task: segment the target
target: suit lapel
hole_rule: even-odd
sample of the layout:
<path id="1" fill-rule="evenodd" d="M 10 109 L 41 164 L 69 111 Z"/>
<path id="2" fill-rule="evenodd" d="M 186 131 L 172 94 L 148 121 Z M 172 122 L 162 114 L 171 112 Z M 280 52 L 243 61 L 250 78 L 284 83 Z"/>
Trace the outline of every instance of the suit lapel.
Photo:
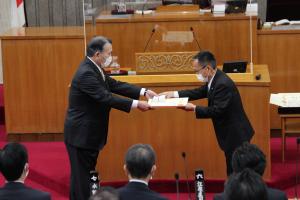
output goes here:
<path id="1" fill-rule="evenodd" d="M 208 104 L 209 106 L 212 101 L 214 96 L 214 91 L 216 83 L 219 77 L 221 72 L 217 69 L 216 73 L 213 79 L 209 90 L 208 91 Z"/>
<path id="2" fill-rule="evenodd" d="M 98 76 L 97 76 L 99 80 L 100 80 L 104 83 L 105 83 L 106 86 L 108 86 L 106 82 L 103 78 L 101 73 L 96 65 L 88 58 L 86 58 L 85 62 L 89 65 Z M 101 69 L 104 75 L 105 77 L 106 75 L 105 71 Z"/>

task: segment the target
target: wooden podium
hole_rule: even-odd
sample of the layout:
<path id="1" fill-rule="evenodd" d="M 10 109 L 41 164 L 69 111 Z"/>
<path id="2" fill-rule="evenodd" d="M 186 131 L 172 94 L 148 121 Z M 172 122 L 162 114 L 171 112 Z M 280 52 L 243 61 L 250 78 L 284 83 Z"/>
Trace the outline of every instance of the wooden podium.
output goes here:
<path id="1" fill-rule="evenodd" d="M 128 180 L 123 171 L 124 157 L 127 150 L 131 145 L 138 143 L 144 143 L 151 144 L 156 152 L 157 156 L 157 163 L 158 168 L 154 178 L 157 179 L 173 179 L 175 171 L 184 174 L 184 163 L 181 156 L 182 152 L 186 152 L 186 159 L 189 167 L 188 176 L 193 178 L 195 169 L 203 169 L 205 173 L 205 178 L 220 179 L 226 179 L 226 172 L 225 158 L 217 143 L 213 126 L 210 119 L 198 120 L 193 113 L 174 108 L 162 108 L 144 112 L 137 110 L 132 110 L 129 114 L 115 110 L 112 110 L 110 117 L 109 133 L 107 145 L 100 154 L 98 161 L 99 164 L 98 169 L 103 181 Z M 265 179 L 270 179 L 271 175 L 270 148 L 269 96 L 270 79 L 267 65 L 254 65 L 254 74 L 229 74 L 235 82 L 240 92 L 245 110 L 253 126 L 255 133 L 252 142 L 258 145 L 267 156 L 267 166 L 265 174 Z M 172 74 L 170 75 L 150 75 L 116 76 L 115 79 L 135 84 L 146 87 L 158 92 L 173 90 L 179 90 L 198 87 L 201 83 L 197 80 L 195 74 Z M 200 100 L 193 102 L 197 105 L 207 105 L 207 100 Z M 256 80 L 254 76 L 261 73 L 261 80 Z"/>

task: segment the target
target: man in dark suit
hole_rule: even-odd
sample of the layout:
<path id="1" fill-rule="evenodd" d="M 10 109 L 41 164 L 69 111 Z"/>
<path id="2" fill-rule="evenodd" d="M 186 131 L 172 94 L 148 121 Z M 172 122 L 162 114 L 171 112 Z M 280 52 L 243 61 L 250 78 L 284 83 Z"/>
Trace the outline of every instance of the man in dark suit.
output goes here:
<path id="1" fill-rule="evenodd" d="M 87 57 L 83 60 L 74 76 L 70 87 L 69 100 L 69 105 L 66 116 L 64 128 L 64 134 L 65 142 L 69 156 L 71 167 L 71 181 L 70 200 L 86 200 L 90 195 L 90 171 L 95 170 L 96 163 L 99 152 L 106 144 L 107 138 L 109 119 L 109 114 L 112 107 L 121 111 L 128 112 L 135 107 L 143 111 L 149 110 L 151 108 L 146 101 L 136 101 L 142 94 L 148 98 L 156 95 L 153 91 L 116 80 L 107 75 L 103 69 L 111 60 L 112 46 L 111 41 L 103 37 L 96 37 L 91 40 L 87 46 Z M 129 98 L 120 97 L 124 96 Z"/>
<path id="2" fill-rule="evenodd" d="M 233 152 L 232 163 L 233 171 L 234 173 L 238 173 L 242 171 L 247 168 L 254 170 L 258 175 L 263 176 L 265 170 L 266 164 L 266 160 L 265 155 L 256 145 L 245 142 L 243 145 L 236 149 L 234 153 Z M 268 199 L 271 200 L 287 200 L 287 197 L 285 193 L 279 190 L 267 187 Z M 223 192 L 214 196 L 214 200 L 224 200 L 225 196 Z"/>
<path id="3" fill-rule="evenodd" d="M 217 68 L 215 58 L 213 54 L 207 51 L 203 51 L 194 56 L 193 64 L 197 77 L 201 81 L 206 83 L 201 87 L 189 90 L 175 91 L 171 91 L 162 93 L 159 95 L 166 95 L 167 98 L 178 97 L 189 97 L 189 100 L 195 100 L 204 98 L 208 98 L 208 107 L 201 106 L 197 106 L 189 102 L 184 109 L 187 111 L 194 111 L 197 118 L 211 118 L 212 120 L 216 135 L 219 145 L 225 154 L 227 167 L 227 175 L 232 174 L 231 159 L 233 151 L 245 141 L 250 141 L 254 133 L 254 131 L 248 119 L 244 110 L 239 92 L 233 81 L 223 72 Z"/>
<path id="4" fill-rule="evenodd" d="M 124 169 L 129 179 L 129 183 L 125 186 L 119 189 L 120 200 L 167 200 L 163 197 L 157 193 L 149 189 L 148 185 L 149 181 L 153 176 L 156 169 L 155 161 L 156 159 L 155 153 L 153 149 L 150 145 L 144 144 L 136 144 L 129 148 L 126 154 L 125 161 Z"/>
<path id="5" fill-rule="evenodd" d="M 27 150 L 23 145 L 16 143 L 10 143 L 6 145 L 0 152 L 0 170 L 6 180 L 4 187 L 0 188 L 0 199 L 3 200 L 50 200 L 51 198 L 50 194 L 48 193 L 33 189 L 25 185 L 24 182 L 27 177 L 29 172 L 28 157 Z"/>

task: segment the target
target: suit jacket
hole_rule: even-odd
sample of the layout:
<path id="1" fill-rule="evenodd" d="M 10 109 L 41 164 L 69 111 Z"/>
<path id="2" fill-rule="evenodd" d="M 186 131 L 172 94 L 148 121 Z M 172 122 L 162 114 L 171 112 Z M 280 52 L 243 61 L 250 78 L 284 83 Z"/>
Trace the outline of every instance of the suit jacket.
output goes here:
<path id="1" fill-rule="evenodd" d="M 149 188 L 146 184 L 137 182 L 129 182 L 127 185 L 119 189 L 118 190 L 120 198 L 120 200 L 165 200 L 167 199 L 163 197 L 157 193 L 149 189 Z"/>
<path id="2" fill-rule="evenodd" d="M 106 143 L 108 130 L 109 118 L 110 109 L 113 108 L 126 112 L 130 112 L 133 99 L 139 99 L 141 88 L 124 82 L 117 81 L 105 74 L 105 81 L 97 67 L 90 59 L 86 58 L 80 65 L 74 76 L 70 87 L 69 100 L 69 105 L 67 111 L 65 122 L 64 131 L 65 142 L 71 145 L 81 148 L 97 150 L 101 150 Z M 130 98 L 125 98 L 114 94 L 125 96 Z"/>
<path id="3" fill-rule="evenodd" d="M 189 97 L 189 100 L 195 100 L 203 98 L 208 98 L 208 107 L 196 106 L 195 115 L 196 113 L 196 118 L 211 118 L 212 120 L 218 142 L 222 150 L 227 151 L 233 151 L 237 147 L 241 145 L 245 141 L 250 141 L 254 133 L 254 131 L 244 111 L 240 95 L 238 90 L 234 83 L 223 71 L 217 70 L 211 84 L 210 90 L 208 92 L 208 83 L 200 87 L 195 89 L 179 91 L 179 97 Z"/>
<path id="4" fill-rule="evenodd" d="M 48 193 L 33 189 L 29 187 L 28 187 L 22 183 L 14 182 L 9 182 L 5 184 L 4 187 L 0 188 L 0 199 L 3 200 L 21 200 L 19 199 L 26 200 L 50 200 L 51 198 L 50 194 Z"/>
<path id="5" fill-rule="evenodd" d="M 286 194 L 282 191 L 275 189 L 271 188 L 267 188 L 268 198 L 270 200 L 287 200 L 287 198 Z M 225 194 L 223 193 L 219 193 L 221 194 L 216 194 L 213 199 L 216 200 L 225 200 Z"/>

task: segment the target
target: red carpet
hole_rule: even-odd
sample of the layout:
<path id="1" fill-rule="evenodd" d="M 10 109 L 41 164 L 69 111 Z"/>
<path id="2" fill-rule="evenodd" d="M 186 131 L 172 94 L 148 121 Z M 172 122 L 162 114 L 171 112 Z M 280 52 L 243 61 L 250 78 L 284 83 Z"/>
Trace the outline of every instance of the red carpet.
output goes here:
<path id="1" fill-rule="evenodd" d="M 53 199 L 59 199 L 57 200 L 67 199 L 68 195 L 69 181 L 69 163 L 65 147 L 62 142 L 27 142 L 23 144 L 28 148 L 30 167 L 30 173 L 26 182 L 29 186 L 47 191 L 52 193 Z M 271 139 L 272 159 L 272 179 L 268 184 L 273 187 L 282 189 L 286 191 L 289 197 L 293 197 L 294 195 L 295 176 L 296 172 L 295 167 L 295 163 L 296 149 L 295 138 L 288 138 L 287 143 L 288 150 L 287 151 L 286 161 L 283 165 L 280 160 L 280 139 L 276 138 Z M 170 199 L 176 199 L 175 188 L 175 183 L 171 180 L 154 180 L 151 184 L 152 188 Z M 206 188 L 208 192 L 208 199 L 212 199 L 213 193 L 218 192 L 223 190 L 223 181 L 206 180 Z M 185 182 L 181 180 L 180 188 L 181 192 L 180 199 L 187 199 Z M 117 187 L 125 183 L 102 183 L 102 185 L 109 185 Z M 4 126 L 0 126 L 0 135 L 5 135 Z M 0 185 L 3 185 L 4 181 L 2 177 L 0 179 Z M 0 147 L 4 146 L 5 142 L 0 142 Z M 300 185 L 297 192 L 300 194 Z"/>

